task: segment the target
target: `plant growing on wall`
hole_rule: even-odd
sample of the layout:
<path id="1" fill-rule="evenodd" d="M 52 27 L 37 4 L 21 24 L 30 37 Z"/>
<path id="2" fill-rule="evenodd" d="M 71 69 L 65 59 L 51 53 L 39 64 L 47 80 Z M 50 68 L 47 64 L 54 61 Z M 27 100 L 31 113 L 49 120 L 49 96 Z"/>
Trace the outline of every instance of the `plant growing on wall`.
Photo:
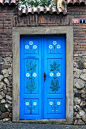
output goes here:
<path id="1" fill-rule="evenodd" d="M 41 6 L 45 7 L 50 5 L 51 4 L 51 0 L 43 0 L 40 2 L 40 6 Z"/>
<path id="2" fill-rule="evenodd" d="M 52 7 L 57 5 L 53 2 L 55 1 L 47 0 L 28 0 L 30 1 L 26 0 L 19 0 L 19 8 L 22 8 L 27 7 L 25 8 L 30 7 L 36 7 L 43 6 L 44 7 L 49 6 Z"/>

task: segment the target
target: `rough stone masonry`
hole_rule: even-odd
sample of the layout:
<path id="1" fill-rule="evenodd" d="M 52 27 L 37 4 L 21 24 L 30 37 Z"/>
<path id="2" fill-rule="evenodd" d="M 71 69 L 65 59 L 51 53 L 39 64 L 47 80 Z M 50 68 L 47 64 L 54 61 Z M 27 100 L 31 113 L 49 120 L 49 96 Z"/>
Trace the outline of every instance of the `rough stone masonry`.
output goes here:
<path id="1" fill-rule="evenodd" d="M 86 53 L 84 54 L 75 54 L 74 57 L 74 124 L 86 124 Z"/>
<path id="2" fill-rule="evenodd" d="M 11 55 L 9 56 L 0 56 L 0 121 L 4 121 L 3 122 L 7 121 L 11 121 L 12 119 L 12 57 Z"/>

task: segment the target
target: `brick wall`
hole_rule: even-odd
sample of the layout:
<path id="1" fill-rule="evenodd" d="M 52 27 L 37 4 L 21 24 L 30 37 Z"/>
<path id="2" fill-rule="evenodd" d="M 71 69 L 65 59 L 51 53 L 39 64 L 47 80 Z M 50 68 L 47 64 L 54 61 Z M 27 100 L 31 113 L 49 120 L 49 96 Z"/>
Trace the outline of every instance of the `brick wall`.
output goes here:
<path id="1" fill-rule="evenodd" d="M 67 16 L 63 16 L 61 13 L 60 15 L 54 14 L 52 15 L 48 13 L 49 14 L 45 14 L 47 15 L 41 14 L 37 15 L 37 14 L 32 15 L 32 14 L 27 15 L 27 16 L 23 14 L 22 16 L 18 16 L 17 14 L 18 14 L 17 10 L 17 6 L 6 6 L 8 5 L 2 6 L 0 4 L 0 55 L 8 55 L 12 54 L 12 27 L 19 26 L 17 27 L 24 26 L 22 27 L 27 26 L 27 27 L 34 26 L 66 26 L 73 26 L 74 30 L 74 53 L 80 54 L 86 51 L 86 24 L 81 24 L 73 25 L 72 23 L 72 19 L 75 18 L 82 18 L 86 19 L 86 6 L 72 6 L 68 7 L 68 11 Z"/>
<path id="2" fill-rule="evenodd" d="M 14 6 L 15 7 L 11 6 L 7 6 L 9 5 L 1 6 L 0 4 L 0 55 L 10 55 L 11 54 L 12 56 L 12 25 L 13 27 L 12 22 L 12 17 L 15 16 L 16 12 L 15 14 L 16 7 Z"/>

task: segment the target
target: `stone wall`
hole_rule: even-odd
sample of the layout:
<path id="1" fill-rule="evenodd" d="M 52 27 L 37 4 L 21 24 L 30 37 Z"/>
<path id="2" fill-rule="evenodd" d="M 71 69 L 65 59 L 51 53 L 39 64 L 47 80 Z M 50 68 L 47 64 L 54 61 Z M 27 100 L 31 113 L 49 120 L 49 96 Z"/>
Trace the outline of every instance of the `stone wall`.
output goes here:
<path id="1" fill-rule="evenodd" d="M 84 54 L 75 54 L 74 57 L 74 72 L 73 70 L 74 74 L 74 124 L 86 124 L 86 53 Z"/>
<path id="2" fill-rule="evenodd" d="M 9 56 L 0 56 L 0 121 L 6 122 L 7 121 L 11 121 L 12 119 L 12 57 L 11 55 Z"/>

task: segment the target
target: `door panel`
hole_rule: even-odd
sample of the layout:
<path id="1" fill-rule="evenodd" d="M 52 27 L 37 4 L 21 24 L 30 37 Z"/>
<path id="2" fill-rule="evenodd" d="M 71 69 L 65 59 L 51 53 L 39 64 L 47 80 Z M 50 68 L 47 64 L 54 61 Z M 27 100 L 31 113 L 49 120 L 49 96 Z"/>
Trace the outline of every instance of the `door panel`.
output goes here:
<path id="1" fill-rule="evenodd" d="M 52 35 L 48 36 L 21 36 L 21 40 L 20 47 L 21 45 L 20 52 L 20 119 L 52 119 L 65 118 L 66 111 L 65 110 L 65 76 L 66 78 L 65 71 L 65 36 L 55 36 Z"/>
<path id="2" fill-rule="evenodd" d="M 41 40 L 40 36 L 22 36 L 21 39 L 21 45 L 20 54 L 21 65 L 20 70 L 21 68 L 20 77 L 20 81 L 21 79 L 20 83 L 21 87 L 20 85 L 20 119 L 38 119 L 42 117 L 41 114 L 41 103 L 40 105 L 41 101 L 41 44 Z"/>
<path id="3" fill-rule="evenodd" d="M 65 37 L 63 36 L 45 36 L 44 39 L 44 72 L 46 75 L 46 81 L 44 83 L 44 116 L 45 120 L 46 118 L 48 119 L 65 118 L 65 39 L 64 41 Z"/>

